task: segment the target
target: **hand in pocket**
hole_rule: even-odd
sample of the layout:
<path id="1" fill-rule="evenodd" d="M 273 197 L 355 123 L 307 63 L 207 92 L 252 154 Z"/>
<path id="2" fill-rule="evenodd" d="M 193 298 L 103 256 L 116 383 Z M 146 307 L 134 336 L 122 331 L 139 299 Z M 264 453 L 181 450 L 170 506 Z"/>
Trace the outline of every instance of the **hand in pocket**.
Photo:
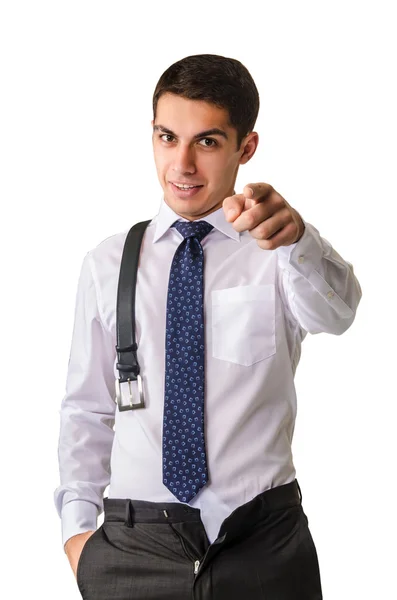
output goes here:
<path id="1" fill-rule="evenodd" d="M 75 535 L 68 539 L 64 547 L 67 556 L 75 577 L 76 578 L 78 564 L 84 547 L 87 541 L 95 531 L 94 530 L 90 530 L 83 533 Z"/>

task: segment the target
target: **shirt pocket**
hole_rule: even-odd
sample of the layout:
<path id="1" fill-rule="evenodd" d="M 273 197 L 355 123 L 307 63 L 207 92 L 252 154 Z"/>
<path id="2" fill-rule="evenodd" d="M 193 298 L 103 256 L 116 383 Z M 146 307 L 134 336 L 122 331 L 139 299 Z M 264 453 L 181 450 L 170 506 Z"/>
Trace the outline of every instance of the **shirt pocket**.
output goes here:
<path id="1" fill-rule="evenodd" d="M 211 291 L 212 309 L 212 356 L 215 358 L 246 366 L 250 366 L 275 354 L 276 350 L 275 321 L 275 285 L 270 283 L 265 285 L 249 285 L 215 290 Z"/>

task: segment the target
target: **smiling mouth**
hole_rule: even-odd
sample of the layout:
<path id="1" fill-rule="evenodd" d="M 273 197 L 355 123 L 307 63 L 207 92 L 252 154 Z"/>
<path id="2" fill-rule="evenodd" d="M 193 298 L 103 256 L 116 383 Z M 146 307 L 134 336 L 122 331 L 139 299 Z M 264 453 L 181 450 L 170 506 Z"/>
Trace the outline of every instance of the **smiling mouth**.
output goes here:
<path id="1" fill-rule="evenodd" d="M 174 186 L 181 190 L 187 190 L 196 188 L 200 187 L 204 187 L 201 185 L 181 184 L 175 183 L 176 182 L 171 182 Z"/>

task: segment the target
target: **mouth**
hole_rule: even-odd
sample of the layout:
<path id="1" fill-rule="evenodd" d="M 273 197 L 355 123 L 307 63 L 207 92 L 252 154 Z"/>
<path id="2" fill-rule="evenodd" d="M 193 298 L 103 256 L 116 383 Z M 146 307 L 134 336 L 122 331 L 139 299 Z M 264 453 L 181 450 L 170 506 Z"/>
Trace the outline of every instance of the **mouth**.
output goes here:
<path id="1" fill-rule="evenodd" d="M 189 198 L 196 195 L 200 190 L 200 189 L 205 186 L 201 185 L 180 184 L 172 182 L 169 182 L 172 190 L 175 196 L 179 198 Z"/>

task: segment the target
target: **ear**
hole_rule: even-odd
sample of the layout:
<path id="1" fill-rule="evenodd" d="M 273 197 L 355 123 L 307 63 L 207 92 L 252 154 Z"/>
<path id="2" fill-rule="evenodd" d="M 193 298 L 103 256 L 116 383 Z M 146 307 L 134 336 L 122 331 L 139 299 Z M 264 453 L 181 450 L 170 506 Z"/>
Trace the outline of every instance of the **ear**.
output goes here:
<path id="1" fill-rule="evenodd" d="M 257 132 L 250 132 L 242 142 L 242 148 L 241 152 L 242 152 L 239 162 L 239 164 L 245 164 L 251 159 L 255 152 L 257 148 L 259 141 L 259 136 Z"/>

